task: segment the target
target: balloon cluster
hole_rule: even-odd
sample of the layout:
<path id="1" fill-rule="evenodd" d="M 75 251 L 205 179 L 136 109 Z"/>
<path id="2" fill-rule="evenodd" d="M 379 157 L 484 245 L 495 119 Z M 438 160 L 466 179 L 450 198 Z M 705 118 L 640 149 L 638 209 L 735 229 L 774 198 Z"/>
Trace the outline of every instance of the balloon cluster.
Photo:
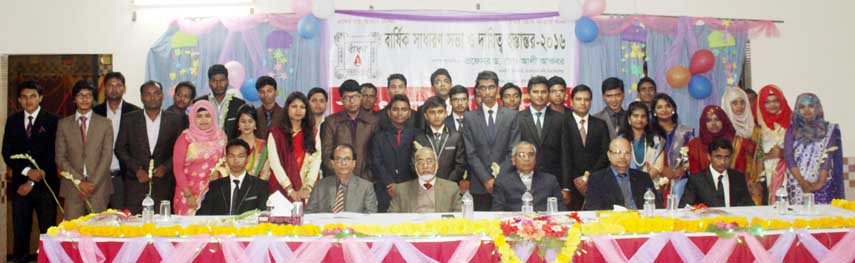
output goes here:
<path id="1" fill-rule="evenodd" d="M 704 99 L 710 96 L 712 92 L 712 83 L 706 76 L 700 75 L 711 70 L 715 64 L 715 56 L 709 49 L 702 49 L 697 51 L 692 55 L 689 68 L 679 65 L 673 66 L 667 71 L 666 80 L 672 87 L 677 88 L 688 87 L 690 96 L 696 99 Z"/>
<path id="2" fill-rule="evenodd" d="M 605 11 L 606 5 L 605 0 L 585 0 L 584 4 L 580 5 L 578 0 L 561 0 L 559 3 L 559 14 L 565 18 L 576 20 L 575 27 L 575 34 L 578 40 L 584 43 L 588 43 L 594 41 L 597 37 L 599 30 L 597 24 L 590 18 L 592 17 L 601 15 Z"/>
<path id="3" fill-rule="evenodd" d="M 302 18 L 298 21 L 297 30 L 299 35 L 305 39 L 310 39 L 315 37 L 320 31 L 320 19 L 326 19 L 334 13 L 335 9 L 333 0 L 294 0 L 292 3 L 292 8 L 295 13 Z"/>

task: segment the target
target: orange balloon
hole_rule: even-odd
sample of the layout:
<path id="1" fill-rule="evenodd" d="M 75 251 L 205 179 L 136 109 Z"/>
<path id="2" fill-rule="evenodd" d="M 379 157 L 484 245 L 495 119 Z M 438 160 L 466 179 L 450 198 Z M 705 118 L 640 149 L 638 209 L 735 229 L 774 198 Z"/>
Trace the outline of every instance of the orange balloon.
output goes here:
<path id="1" fill-rule="evenodd" d="M 666 79 L 670 86 L 674 88 L 682 88 L 687 86 L 691 78 L 691 74 L 688 68 L 678 65 L 670 68 L 667 72 Z"/>

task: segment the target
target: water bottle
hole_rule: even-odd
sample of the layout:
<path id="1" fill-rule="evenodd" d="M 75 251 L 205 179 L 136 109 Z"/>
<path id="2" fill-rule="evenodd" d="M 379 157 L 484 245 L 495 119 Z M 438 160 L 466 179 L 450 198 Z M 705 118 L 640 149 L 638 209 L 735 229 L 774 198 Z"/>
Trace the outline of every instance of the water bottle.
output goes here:
<path id="1" fill-rule="evenodd" d="M 651 217 L 654 215 L 655 209 L 655 195 L 652 189 L 648 188 L 646 192 L 643 197 L 644 197 L 643 215 L 646 217 Z"/>
<path id="2" fill-rule="evenodd" d="M 146 223 L 153 223 L 154 221 L 154 201 L 151 197 L 151 195 L 146 195 L 146 196 L 142 203 L 143 210 L 142 212 L 143 222 Z"/>
<path id="3" fill-rule="evenodd" d="M 462 199 L 462 217 L 468 219 L 474 219 L 474 200 L 472 196 L 468 190 L 463 194 Z"/>
<path id="4" fill-rule="evenodd" d="M 532 194 L 528 191 L 526 191 L 522 196 L 521 200 L 522 200 L 521 212 L 524 214 L 529 214 L 534 213 L 533 202 L 533 198 Z"/>
<path id="5" fill-rule="evenodd" d="M 779 215 L 780 214 L 785 214 L 787 213 L 788 205 L 787 197 L 788 195 L 786 190 L 783 186 L 778 188 L 775 195 L 775 208 Z"/>

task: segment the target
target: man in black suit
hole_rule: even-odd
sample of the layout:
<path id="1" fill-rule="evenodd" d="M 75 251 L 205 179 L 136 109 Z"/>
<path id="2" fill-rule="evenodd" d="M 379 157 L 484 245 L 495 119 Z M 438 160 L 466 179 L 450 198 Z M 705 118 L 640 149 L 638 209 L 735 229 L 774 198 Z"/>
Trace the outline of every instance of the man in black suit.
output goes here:
<path id="1" fill-rule="evenodd" d="M 187 118 L 170 111 L 161 110 L 163 96 L 162 85 L 155 81 L 148 81 L 140 87 L 141 96 L 145 109 L 129 113 L 124 116 L 114 152 L 126 169 L 124 181 L 126 207 L 133 213 L 140 213 L 142 209 L 141 202 L 149 191 L 149 180 L 152 180 L 152 197 L 157 205 L 162 200 L 173 200 L 175 184 L 172 163 L 173 146 L 180 134 L 187 126 Z M 149 179 L 148 172 L 149 166 L 152 159 L 154 160 L 153 179 Z"/>
<path id="2" fill-rule="evenodd" d="M 390 75 L 387 79 L 387 91 L 390 99 L 396 95 L 407 95 L 407 80 L 405 76 L 401 74 L 396 73 Z M 388 105 L 377 112 L 375 114 L 378 126 L 381 130 L 386 129 L 392 129 L 394 126 L 388 116 L 389 105 L 391 105 L 391 100 Z M 405 126 L 421 130 L 425 125 L 423 118 L 418 114 L 416 110 L 410 109 L 411 118 L 406 121 Z"/>
<path id="3" fill-rule="evenodd" d="M 592 96 L 592 90 L 587 85 L 577 85 L 571 93 L 573 112 L 568 119 L 570 142 L 570 160 L 568 177 L 563 180 L 562 185 L 571 196 L 570 210 L 577 210 L 581 208 L 584 200 L 586 181 L 591 172 L 597 171 L 607 167 L 608 161 L 607 153 L 610 140 L 606 123 L 599 119 L 593 117 L 589 114 Z"/>
<path id="4" fill-rule="evenodd" d="M 611 166 L 598 171 L 591 175 L 588 184 L 588 194 L 585 199 L 584 206 L 584 210 L 612 210 L 614 205 L 624 206 L 628 209 L 643 209 L 644 201 L 644 195 L 649 188 L 655 193 L 655 204 L 657 208 L 662 208 L 663 203 L 661 196 L 655 189 L 652 180 L 648 174 L 634 169 L 629 168 L 632 155 L 632 149 L 628 140 L 619 137 L 610 142 L 608 156 Z"/>
<path id="5" fill-rule="evenodd" d="M 547 83 L 549 91 L 549 95 L 548 96 L 550 104 L 550 107 L 553 111 L 564 114 L 566 117 L 571 118 L 572 109 L 566 107 L 567 91 L 567 85 L 565 80 L 561 77 L 557 76 L 554 76 L 549 78 Z"/>
<path id="6" fill-rule="evenodd" d="M 11 183 L 8 188 L 12 203 L 12 214 L 14 229 L 14 260 L 18 262 L 27 262 L 33 216 L 33 211 L 37 213 L 40 233 L 44 234 L 52 226 L 56 226 L 57 206 L 46 184 L 58 195 L 59 182 L 55 160 L 55 137 L 57 129 L 58 117 L 41 108 L 40 104 L 43 98 L 43 88 L 33 81 L 27 81 L 18 85 L 18 101 L 24 110 L 13 114 L 6 120 L 2 149 L 2 154 L 5 162 L 11 170 Z M 41 169 L 37 169 L 27 160 L 10 158 L 17 154 L 28 154 L 33 158 Z"/>
<path id="7" fill-rule="evenodd" d="M 231 139 L 226 146 L 226 163 L 229 169 L 230 176 L 220 178 L 209 183 L 209 189 L 206 194 L 196 215 L 238 215 L 256 209 L 262 211 L 266 209 L 267 200 L 270 194 L 267 182 L 247 173 L 245 168 L 247 163 L 248 153 L 250 148 L 248 144 L 240 139 Z"/>
<path id="8" fill-rule="evenodd" d="M 375 193 L 377 197 L 379 212 L 386 212 L 391 200 L 390 196 L 395 192 L 395 184 L 416 178 L 411 168 L 413 141 L 418 132 L 412 127 L 404 125 L 411 117 L 412 112 L 408 98 L 404 95 L 399 94 L 392 97 L 391 101 L 385 113 L 393 126 L 384 128 L 374 134 L 371 140 L 371 166 L 372 172 L 375 177 Z"/>
<path id="9" fill-rule="evenodd" d="M 466 159 L 464 141 L 461 134 L 451 129 L 446 123 L 446 111 L 447 107 L 444 100 L 441 97 L 435 96 L 428 99 L 423 105 L 425 113 L 424 113 L 428 126 L 424 133 L 417 133 L 415 141 L 418 146 L 413 149 L 418 150 L 419 146 L 424 147 L 431 147 L 437 155 L 438 168 L 436 172 L 437 177 L 457 183 L 461 180 L 466 170 Z"/>
<path id="10" fill-rule="evenodd" d="M 466 153 L 470 168 L 468 175 L 471 182 L 469 189 L 474 199 L 475 210 L 482 211 L 490 210 L 492 205 L 492 194 L 496 177 L 511 170 L 511 157 L 512 147 L 520 141 L 519 127 L 517 117 L 518 112 L 499 106 L 496 99 L 499 81 L 496 73 L 491 71 L 483 71 L 478 74 L 475 85 L 482 102 L 478 110 L 465 112 L 463 131 Z"/>
<path id="11" fill-rule="evenodd" d="M 431 89 L 434 95 L 432 96 L 440 97 L 444 102 L 446 106 L 446 113 L 449 114 L 452 112 L 451 106 L 450 95 L 450 91 L 452 87 L 452 79 L 447 69 L 443 68 L 438 68 L 432 73 L 430 77 Z M 417 108 L 420 115 L 425 114 L 426 109 L 424 104 L 423 104 Z M 425 123 L 425 128 L 427 128 L 427 123 Z"/>
<path id="12" fill-rule="evenodd" d="M 92 111 L 96 114 L 106 117 L 111 120 L 113 132 L 113 150 L 115 146 L 117 140 L 121 122 L 123 115 L 141 108 L 122 99 L 126 91 L 126 87 L 125 78 L 121 72 L 110 72 L 105 75 L 102 83 L 106 99 L 105 103 L 93 107 Z M 127 171 L 125 166 L 121 164 L 117 156 L 113 154 L 111 162 L 110 169 L 113 187 L 113 193 L 111 194 L 109 207 L 120 210 L 125 209 L 125 194 L 123 176 Z"/>
<path id="13" fill-rule="evenodd" d="M 537 148 L 538 160 L 535 171 L 546 173 L 556 176 L 556 181 L 561 182 L 563 178 L 567 178 L 570 169 L 566 169 L 570 158 L 568 146 L 569 142 L 567 118 L 562 114 L 550 109 L 547 104 L 548 90 L 548 80 L 542 76 L 534 76 L 528 82 L 528 91 L 530 99 L 530 104 L 529 108 L 520 112 L 518 116 L 520 126 L 521 140 L 531 143 Z M 569 191 L 563 195 L 569 198 Z"/>
<path id="14" fill-rule="evenodd" d="M 537 162 L 537 151 L 535 145 L 521 140 L 513 149 L 512 160 L 515 169 L 498 177 L 494 186 L 492 205 L 492 211 L 521 211 L 522 202 L 521 198 L 525 192 L 531 192 L 533 199 L 533 204 L 535 211 L 546 211 L 547 203 L 547 198 L 554 197 L 561 200 L 562 196 L 561 189 L 555 176 L 548 173 L 535 171 L 535 165 Z"/>
<path id="15" fill-rule="evenodd" d="M 244 100 L 233 96 L 232 94 L 227 94 L 227 90 L 229 85 L 228 76 L 228 71 L 224 65 L 220 64 L 214 64 L 208 70 L 208 83 L 211 90 L 210 94 L 196 98 L 193 102 L 201 100 L 207 100 L 211 102 L 218 112 L 217 116 L 226 116 L 220 117 L 222 121 L 217 122 L 224 131 L 229 139 L 236 138 L 239 134 L 235 133 L 238 120 L 239 110 L 240 106 L 246 104 Z"/>
<path id="16" fill-rule="evenodd" d="M 461 85 L 457 85 L 452 87 L 449 93 L 449 100 L 451 107 L 451 111 L 446 120 L 446 125 L 449 129 L 457 132 L 462 133 L 463 120 L 465 112 L 469 111 L 469 105 L 470 103 L 468 91 L 466 88 Z"/>
<path id="17" fill-rule="evenodd" d="M 681 207 L 687 204 L 695 205 L 701 203 L 711 207 L 753 206 L 754 204 L 749 193 L 745 177 L 742 173 L 729 168 L 733 148 L 731 142 L 723 139 L 717 139 L 708 145 L 708 151 L 710 159 L 710 167 L 696 174 L 689 177 L 685 192 L 681 200 Z"/>

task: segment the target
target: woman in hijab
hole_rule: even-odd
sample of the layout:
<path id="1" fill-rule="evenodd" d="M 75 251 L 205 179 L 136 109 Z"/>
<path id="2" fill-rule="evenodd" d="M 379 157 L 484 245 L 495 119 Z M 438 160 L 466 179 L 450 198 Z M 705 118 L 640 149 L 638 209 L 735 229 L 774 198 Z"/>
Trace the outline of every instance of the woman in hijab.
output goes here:
<path id="1" fill-rule="evenodd" d="M 218 118 L 216 110 L 208 100 L 200 100 L 193 104 L 189 116 L 189 127 L 181 133 L 174 146 L 173 161 L 173 170 L 176 182 L 176 187 L 173 205 L 176 215 L 194 215 L 201 202 L 201 198 L 208 189 L 208 182 L 219 177 L 219 172 L 215 172 L 218 162 L 222 159 L 227 138 L 225 133 L 220 129 L 217 123 Z"/>
<path id="2" fill-rule="evenodd" d="M 284 106 L 287 116 L 280 125 L 272 129 L 268 138 L 269 160 L 273 176 L 269 179 L 270 192 L 280 191 L 291 201 L 306 201 L 319 177 L 321 160 L 320 142 L 317 136 L 319 132 L 314 128 L 312 116 L 308 111 L 309 103 L 305 95 L 300 92 L 293 92 L 286 99 Z"/>
<path id="3" fill-rule="evenodd" d="M 767 191 L 764 194 L 764 199 L 763 204 L 774 204 L 775 192 L 782 187 L 788 174 L 786 161 L 782 158 L 784 155 L 784 140 L 787 130 L 790 126 L 792 112 L 783 93 L 776 85 L 771 84 L 762 88 L 758 95 L 758 101 L 755 108 L 757 122 L 761 129 L 760 144 L 757 151 L 756 159 L 758 163 L 756 165 L 761 174 L 761 178 L 765 183 Z"/>
<path id="4" fill-rule="evenodd" d="M 759 173 L 756 168 L 755 157 L 757 146 L 760 140 L 761 130 L 757 128 L 753 113 L 749 110 L 752 104 L 747 94 L 742 88 L 732 87 L 726 90 L 722 98 L 721 107 L 731 121 L 736 132 L 736 136 L 743 139 L 733 141 L 734 152 L 745 152 L 745 158 L 734 158 L 733 163 L 733 168 L 739 170 L 744 168 L 744 173 L 747 179 L 748 186 L 755 204 L 762 205 L 764 184 L 761 184 Z"/>
<path id="5" fill-rule="evenodd" d="M 689 160 L 689 172 L 693 175 L 701 172 L 709 167 L 708 145 L 718 138 L 726 141 L 733 142 L 735 138 L 735 130 L 729 119 L 721 107 L 712 105 L 708 105 L 703 110 L 699 122 L 699 136 L 694 138 L 687 143 Z M 733 154 L 735 157 L 739 154 Z"/>
<path id="6" fill-rule="evenodd" d="M 844 190 L 842 168 L 842 150 L 840 131 L 837 124 L 832 124 L 825 120 L 822 105 L 818 97 L 812 93 L 803 93 L 797 97 L 793 110 L 792 123 L 785 136 L 784 143 L 784 158 L 791 173 L 787 185 L 790 204 L 802 204 L 804 193 L 813 193 L 817 204 L 829 204 L 832 199 L 844 198 Z"/>

